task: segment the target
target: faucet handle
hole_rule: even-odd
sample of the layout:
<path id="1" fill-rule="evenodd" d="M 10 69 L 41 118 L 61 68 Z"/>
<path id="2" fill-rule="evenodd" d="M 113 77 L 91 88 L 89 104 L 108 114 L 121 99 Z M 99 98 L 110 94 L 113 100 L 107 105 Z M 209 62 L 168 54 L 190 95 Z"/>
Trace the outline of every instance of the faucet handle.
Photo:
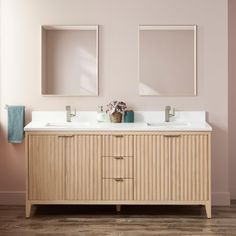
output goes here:
<path id="1" fill-rule="evenodd" d="M 74 113 L 70 113 L 71 118 L 72 117 L 75 117 L 76 115 L 76 109 L 75 107 Z"/>
<path id="2" fill-rule="evenodd" d="M 175 116 L 175 108 L 173 108 L 172 111 L 172 116 Z"/>

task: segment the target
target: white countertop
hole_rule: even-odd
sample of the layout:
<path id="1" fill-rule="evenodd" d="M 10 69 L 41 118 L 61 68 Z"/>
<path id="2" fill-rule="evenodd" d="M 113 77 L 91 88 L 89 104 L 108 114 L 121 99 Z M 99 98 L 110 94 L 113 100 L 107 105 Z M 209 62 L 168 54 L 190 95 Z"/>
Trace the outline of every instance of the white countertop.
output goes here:
<path id="1" fill-rule="evenodd" d="M 145 112 L 139 111 L 135 112 L 135 123 L 117 123 L 103 122 L 105 123 L 96 122 L 96 112 L 79 112 L 76 118 L 72 119 L 72 122 L 65 122 L 66 112 L 51 112 L 37 111 L 32 113 L 32 120 L 29 124 L 25 126 L 24 131 L 70 131 L 70 132 L 77 131 L 85 131 L 83 132 L 90 131 L 135 131 L 187 131 L 212 131 L 211 127 L 205 120 L 205 112 L 201 111 L 193 112 L 176 112 L 176 116 L 169 122 L 164 122 L 164 112 L 160 111 L 151 111 Z"/>

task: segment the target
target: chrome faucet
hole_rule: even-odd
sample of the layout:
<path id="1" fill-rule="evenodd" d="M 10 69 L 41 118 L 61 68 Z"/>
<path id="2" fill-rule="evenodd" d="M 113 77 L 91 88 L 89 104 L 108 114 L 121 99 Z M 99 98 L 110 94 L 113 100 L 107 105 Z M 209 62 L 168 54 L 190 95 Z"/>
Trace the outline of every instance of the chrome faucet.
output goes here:
<path id="1" fill-rule="evenodd" d="M 77 116 L 76 115 L 76 108 L 74 113 L 75 114 L 71 113 L 71 107 L 70 106 L 66 106 L 66 120 L 67 122 L 71 122 L 71 117 Z"/>
<path id="2" fill-rule="evenodd" d="M 175 110 L 173 107 L 172 112 L 171 114 L 171 106 L 165 106 L 165 122 L 170 122 L 170 117 L 175 116 Z"/>

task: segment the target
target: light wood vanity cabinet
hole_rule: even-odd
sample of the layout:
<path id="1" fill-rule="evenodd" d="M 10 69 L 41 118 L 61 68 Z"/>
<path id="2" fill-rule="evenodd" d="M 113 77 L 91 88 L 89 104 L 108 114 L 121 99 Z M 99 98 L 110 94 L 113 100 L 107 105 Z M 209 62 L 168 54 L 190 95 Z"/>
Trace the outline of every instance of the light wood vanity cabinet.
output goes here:
<path id="1" fill-rule="evenodd" d="M 31 206 L 35 204 L 113 204 L 117 205 L 128 204 L 189 204 L 202 205 L 206 206 L 207 217 L 211 218 L 211 189 L 210 166 L 211 162 L 210 155 L 210 132 L 127 132 L 123 133 L 113 132 L 61 133 L 27 132 L 26 138 L 27 182 L 26 217 L 30 216 Z"/>

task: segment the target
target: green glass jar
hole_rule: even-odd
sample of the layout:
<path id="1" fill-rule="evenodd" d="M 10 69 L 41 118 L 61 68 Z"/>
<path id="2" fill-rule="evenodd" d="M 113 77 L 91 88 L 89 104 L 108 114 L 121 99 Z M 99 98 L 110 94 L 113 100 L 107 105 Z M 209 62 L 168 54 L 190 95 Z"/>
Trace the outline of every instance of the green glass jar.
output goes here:
<path id="1" fill-rule="evenodd" d="M 125 110 L 124 117 L 124 123 L 133 123 L 134 121 L 134 111 L 132 110 L 127 110 L 126 112 Z"/>

